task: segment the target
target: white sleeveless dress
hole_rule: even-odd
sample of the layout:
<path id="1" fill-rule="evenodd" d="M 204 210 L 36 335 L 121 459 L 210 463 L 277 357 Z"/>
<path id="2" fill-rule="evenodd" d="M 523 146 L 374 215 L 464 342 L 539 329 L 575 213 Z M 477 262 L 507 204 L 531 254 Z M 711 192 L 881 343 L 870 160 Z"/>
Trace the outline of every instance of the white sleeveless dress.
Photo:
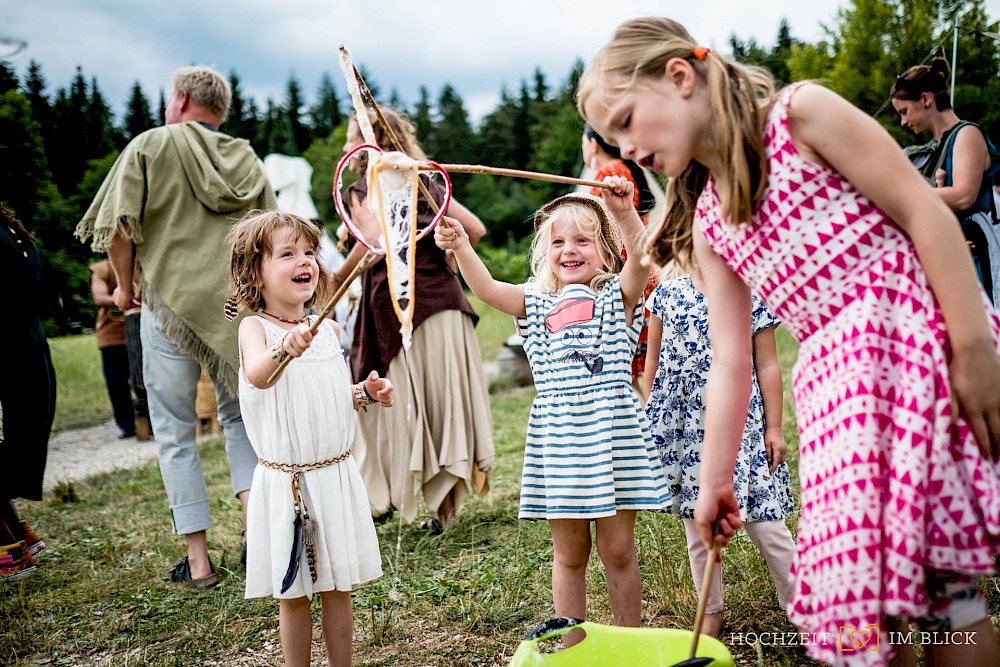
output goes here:
<path id="1" fill-rule="evenodd" d="M 247 536 L 246 597 L 295 598 L 333 590 L 345 591 L 382 576 L 381 559 L 367 496 L 354 456 L 349 456 L 345 461 L 300 474 L 301 493 L 309 513 L 317 525 L 316 561 L 318 577 L 313 583 L 303 550 L 297 578 L 287 592 L 280 593 L 292 549 L 294 510 L 290 474 L 258 464 L 254 475 L 248 503 Z M 239 395 L 246 431 L 259 459 L 286 464 L 312 464 L 335 458 L 350 448 L 354 438 L 356 420 L 348 370 L 332 322 L 323 321 L 309 349 L 299 358 L 293 360 L 273 387 L 261 390 L 248 383 L 241 361 Z M 255 317 L 264 327 L 269 348 L 287 331 L 263 318 Z"/>

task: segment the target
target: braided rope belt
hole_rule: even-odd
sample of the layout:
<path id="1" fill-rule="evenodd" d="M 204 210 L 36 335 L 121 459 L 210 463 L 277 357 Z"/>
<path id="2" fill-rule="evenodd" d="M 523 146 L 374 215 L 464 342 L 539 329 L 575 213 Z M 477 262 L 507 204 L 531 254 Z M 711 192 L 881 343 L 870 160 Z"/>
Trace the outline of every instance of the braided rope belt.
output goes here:
<path id="1" fill-rule="evenodd" d="M 316 581 L 318 576 L 316 564 L 316 528 L 315 521 L 311 518 L 301 493 L 300 477 L 302 473 L 317 470 L 341 463 L 349 458 L 353 453 L 349 447 L 345 452 L 335 457 L 315 463 L 301 464 L 282 463 L 259 458 L 259 463 L 264 467 L 291 474 L 292 496 L 296 521 L 301 523 L 302 531 L 302 543 L 305 549 L 307 561 L 312 581 Z M 293 553 L 296 548 L 293 544 Z"/>
<path id="2" fill-rule="evenodd" d="M 297 464 L 274 462 L 259 457 L 259 463 L 265 467 L 283 472 L 294 474 L 316 470 L 340 463 L 348 459 L 353 454 L 350 448 L 341 454 L 335 457 L 320 462 L 304 464 Z"/>

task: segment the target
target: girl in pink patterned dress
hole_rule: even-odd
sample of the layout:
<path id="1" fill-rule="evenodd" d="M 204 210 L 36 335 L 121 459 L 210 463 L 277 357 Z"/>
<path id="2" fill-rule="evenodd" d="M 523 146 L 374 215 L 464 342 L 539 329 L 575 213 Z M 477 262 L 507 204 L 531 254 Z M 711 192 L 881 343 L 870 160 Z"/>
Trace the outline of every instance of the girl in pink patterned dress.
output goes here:
<path id="1" fill-rule="evenodd" d="M 759 294 L 801 344 L 793 382 L 800 432 L 801 515 L 789 618 L 809 633 L 807 652 L 830 664 L 884 664 L 893 656 L 890 631 L 907 632 L 910 620 L 939 633 L 924 649 L 928 664 L 1000 665 L 1000 647 L 979 586 L 979 577 L 995 573 L 994 557 L 1000 550 L 1000 355 L 1000 321 L 979 286 L 956 220 L 878 123 L 820 85 L 794 85 L 776 96 L 770 77 L 699 47 L 682 26 L 668 19 L 646 18 L 624 22 L 581 77 L 579 105 L 588 122 L 627 157 L 670 176 L 667 217 L 650 238 L 654 261 L 695 259 L 703 274 L 714 357 L 706 390 L 707 420 L 696 521 L 704 543 L 727 542 L 740 523 L 731 477 L 747 407 L 751 368 L 750 289 Z M 903 641 L 897 647 L 899 664 L 915 664 L 914 649 Z"/>

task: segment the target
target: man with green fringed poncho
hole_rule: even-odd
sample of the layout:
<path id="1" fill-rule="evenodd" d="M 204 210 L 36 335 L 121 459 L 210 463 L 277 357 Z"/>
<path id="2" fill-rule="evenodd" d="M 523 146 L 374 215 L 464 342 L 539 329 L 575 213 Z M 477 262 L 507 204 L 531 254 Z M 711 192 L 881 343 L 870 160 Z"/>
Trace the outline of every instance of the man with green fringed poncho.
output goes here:
<path id="1" fill-rule="evenodd" d="M 91 239 L 93 250 L 108 253 L 119 285 L 114 294 L 115 304 L 124 311 L 135 305 L 136 289 L 142 294 L 141 338 L 144 352 L 143 366 L 150 414 L 175 533 L 186 536 L 187 555 L 170 570 L 171 579 L 197 589 L 216 585 L 220 581 L 208 555 L 206 531 L 211 525 L 208 495 L 196 447 L 196 386 L 203 366 L 214 380 L 234 492 L 245 508 L 256 459 L 244 429 L 237 396 L 238 356 L 236 323 L 226 321 L 222 309 L 230 291 L 227 276 L 228 249 L 224 240 L 231 226 L 251 210 L 276 208 L 276 200 L 258 159 L 247 141 L 218 132 L 232 100 L 229 84 L 220 74 L 206 67 L 188 67 L 175 71 L 164 126 L 137 135 L 122 152 L 75 232 L 81 240 Z M 136 260 L 142 276 L 140 287 L 132 284 L 132 273 Z"/>

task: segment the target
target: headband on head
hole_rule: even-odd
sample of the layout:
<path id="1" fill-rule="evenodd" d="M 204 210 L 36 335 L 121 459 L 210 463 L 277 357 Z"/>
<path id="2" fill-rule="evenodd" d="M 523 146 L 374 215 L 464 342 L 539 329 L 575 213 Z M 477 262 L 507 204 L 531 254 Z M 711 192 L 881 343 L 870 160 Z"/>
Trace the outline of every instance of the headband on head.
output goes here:
<path id="1" fill-rule="evenodd" d="M 693 53 L 696 59 L 700 61 L 705 61 L 707 55 L 710 51 L 710 47 L 700 46 L 695 46 Z"/>
<path id="2" fill-rule="evenodd" d="M 620 246 L 617 232 L 603 200 L 592 195 L 580 193 L 571 193 L 557 198 L 545 205 L 536 212 L 534 218 L 534 227 L 536 234 L 541 224 L 561 207 L 571 203 L 581 204 L 593 210 L 599 218 L 601 232 L 615 256 L 620 256 Z"/>

